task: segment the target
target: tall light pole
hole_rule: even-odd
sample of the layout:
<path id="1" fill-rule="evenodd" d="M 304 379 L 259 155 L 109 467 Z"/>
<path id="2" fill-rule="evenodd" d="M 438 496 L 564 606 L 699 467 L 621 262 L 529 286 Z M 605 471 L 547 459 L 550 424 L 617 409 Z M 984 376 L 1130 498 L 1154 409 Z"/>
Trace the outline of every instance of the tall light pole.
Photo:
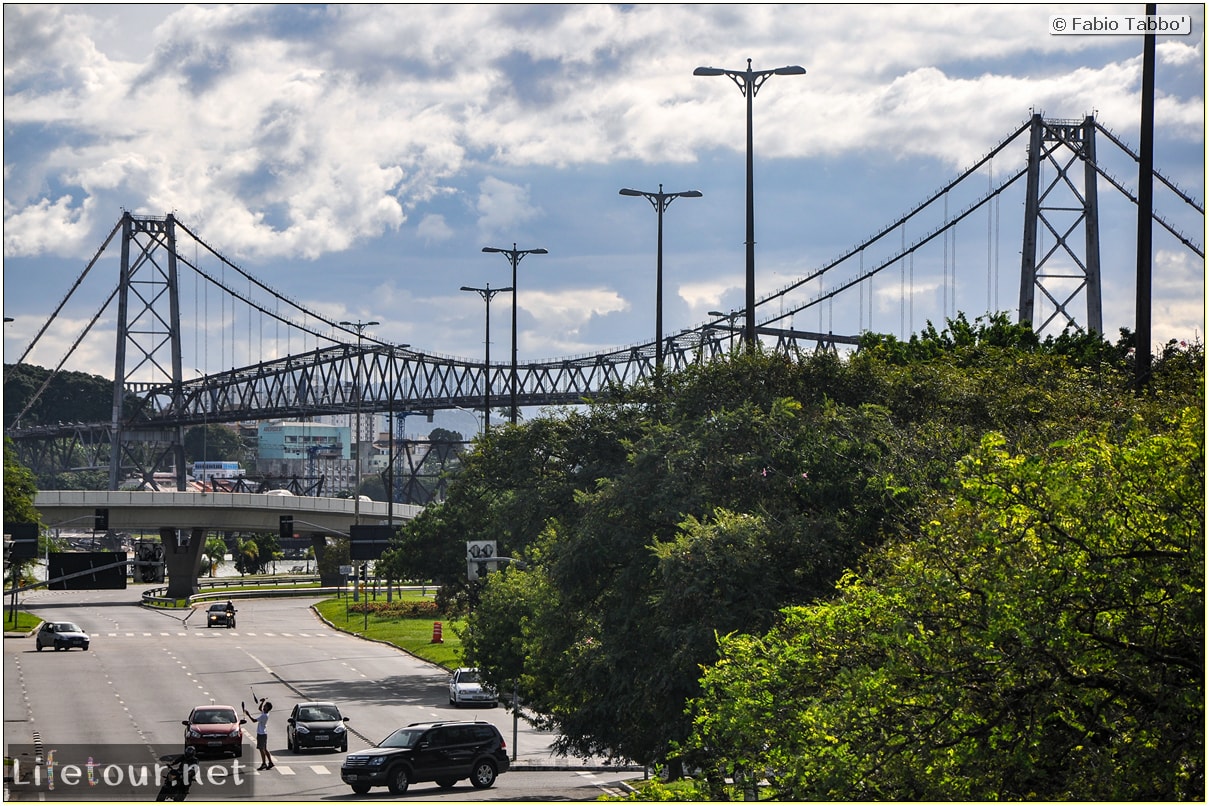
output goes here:
<path id="1" fill-rule="evenodd" d="M 395 485 L 394 462 L 394 411 L 395 385 L 398 374 L 395 367 L 397 361 L 395 350 L 409 348 L 411 344 L 399 344 L 390 346 L 391 364 L 390 382 L 392 387 L 388 390 L 388 483 L 387 487 L 388 519 L 388 525 L 393 535 L 393 512 Z"/>
<path id="2" fill-rule="evenodd" d="M 755 347 L 755 271 L 753 145 L 752 103 L 761 86 L 771 75 L 803 75 L 806 71 L 800 66 L 787 66 L 771 70 L 755 71 L 751 70 L 751 58 L 746 71 L 741 71 L 699 66 L 694 71 L 695 76 L 727 76 L 732 79 L 746 98 L 747 149 L 746 178 L 747 182 L 746 195 L 746 309 L 745 339 L 749 350 Z"/>
<path id="3" fill-rule="evenodd" d="M 515 241 L 512 250 L 492 247 L 485 247 L 481 250 L 485 253 L 502 253 L 509 259 L 512 269 L 512 333 L 510 395 L 511 393 L 511 404 L 510 423 L 516 424 L 518 415 L 517 398 L 517 291 L 517 265 L 524 256 L 530 254 L 548 254 L 547 250 L 542 248 L 518 250 Z"/>
<path id="4" fill-rule="evenodd" d="M 492 289 L 488 283 L 485 288 L 462 286 L 459 290 L 475 292 L 479 294 L 485 302 L 486 311 L 485 332 L 484 390 L 484 417 L 482 429 L 484 436 L 489 428 L 490 408 L 490 302 L 495 295 L 502 292 L 514 292 L 514 287 L 508 287 Z"/>
<path id="5" fill-rule="evenodd" d="M 340 321 L 341 326 L 356 328 L 357 334 L 358 358 L 355 370 L 356 418 L 356 441 L 354 497 L 354 523 L 359 524 L 359 489 L 361 478 L 361 410 L 362 396 L 360 386 L 360 370 L 363 360 L 361 351 L 363 331 L 367 327 L 379 325 L 378 321 L 358 322 Z"/>
<path id="6" fill-rule="evenodd" d="M 694 190 L 672 193 L 664 193 L 662 184 L 660 184 L 659 191 L 654 193 L 625 188 L 619 191 L 619 195 L 645 197 L 656 211 L 658 220 L 657 253 L 656 316 L 655 315 L 656 374 L 661 373 L 663 364 L 663 353 L 662 294 L 663 219 L 663 214 L 674 199 L 679 197 L 696 198 L 703 195 L 700 191 Z"/>

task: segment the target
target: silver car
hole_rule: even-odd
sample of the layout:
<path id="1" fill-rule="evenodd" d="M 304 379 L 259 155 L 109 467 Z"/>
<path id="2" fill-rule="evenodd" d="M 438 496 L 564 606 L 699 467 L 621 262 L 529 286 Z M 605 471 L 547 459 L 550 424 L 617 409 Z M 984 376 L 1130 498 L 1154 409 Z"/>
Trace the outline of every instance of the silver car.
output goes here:
<path id="1" fill-rule="evenodd" d="M 89 649 L 90 640 L 88 634 L 72 622 L 44 622 L 36 636 L 36 650 L 40 651 L 47 646 L 52 647 L 56 650 L 68 650 L 73 647 L 78 647 L 85 651 Z"/>
<path id="2" fill-rule="evenodd" d="M 455 670 L 449 681 L 449 701 L 451 705 L 457 706 L 468 703 L 488 704 L 494 707 L 497 703 L 497 698 L 495 692 L 483 686 L 479 678 L 479 670 L 472 668 L 460 668 Z"/>

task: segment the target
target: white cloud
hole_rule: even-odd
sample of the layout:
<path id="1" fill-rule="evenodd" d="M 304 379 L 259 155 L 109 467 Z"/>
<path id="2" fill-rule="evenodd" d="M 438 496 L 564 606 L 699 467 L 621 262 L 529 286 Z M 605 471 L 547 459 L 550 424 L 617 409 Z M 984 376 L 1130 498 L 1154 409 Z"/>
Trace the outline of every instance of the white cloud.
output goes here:
<path id="1" fill-rule="evenodd" d="M 475 207 L 478 214 L 478 227 L 484 234 L 495 235 L 505 233 L 515 227 L 538 216 L 541 212 L 541 208 L 529 203 L 529 187 L 512 184 L 489 176 L 480 183 L 479 194 Z"/>
<path id="2" fill-rule="evenodd" d="M 594 348 L 593 342 L 583 336 L 584 327 L 593 319 L 628 310 L 630 304 L 614 290 L 605 288 L 588 288 L 554 292 L 542 290 L 524 290 L 517 299 L 518 308 L 538 323 L 533 327 L 522 330 L 518 335 L 518 350 L 531 357 L 546 358 L 591 352 Z"/>
<path id="3" fill-rule="evenodd" d="M 4 253 L 6 257 L 32 256 L 59 250 L 70 252 L 86 243 L 93 235 L 87 214 L 88 200 L 82 209 L 76 205 L 74 198 L 65 196 L 52 202 L 44 198 L 24 208 L 10 210 L 6 200 L 4 228 Z"/>
<path id="4" fill-rule="evenodd" d="M 51 255 L 76 262 L 90 257 L 123 209 L 157 216 L 172 212 L 225 254 L 254 270 L 267 263 L 279 276 L 264 279 L 345 319 L 386 302 L 407 310 L 408 326 L 423 333 L 430 300 L 504 271 L 469 257 L 485 242 L 504 248 L 523 238 L 551 249 L 550 264 L 601 290 L 542 301 L 543 331 L 522 338 L 561 339 L 544 345 L 578 350 L 585 322 L 614 321 L 650 293 L 649 272 L 618 273 L 620 236 L 608 204 L 619 188 L 687 176 L 707 197 L 676 221 L 675 236 L 694 241 L 695 265 L 717 267 L 741 255 L 742 221 L 720 215 L 727 163 L 741 176 L 745 118 L 743 97 L 729 79 L 693 77 L 697 65 L 760 69 L 800 63 L 806 76 L 773 76 L 754 102 L 758 168 L 811 185 L 825 166 L 924 159 L 963 168 L 1001 141 L 1035 109 L 1060 118 L 1095 112 L 1101 122 L 1135 143 L 1141 43 L 1120 37 L 1055 37 L 1044 31 L 1053 8 L 1000 5 L 481 5 L 411 6 L 347 5 L 89 6 L 16 4 L 5 7 L 5 125 L 4 246 L 6 258 Z M 1188 5 L 1197 34 L 1159 40 L 1159 130 L 1182 149 L 1178 182 L 1203 198 L 1204 7 Z M 902 188 L 855 186 L 881 180 L 834 169 L 818 214 L 845 215 L 863 237 L 904 211 L 905 202 L 878 203 Z M 680 275 L 664 314 L 717 310 L 741 296 L 741 279 L 711 270 Z M 772 206 L 760 201 L 760 270 L 767 273 L 771 249 L 794 249 L 791 269 L 834 245 L 770 237 Z M 392 273 L 404 262 L 413 299 L 395 297 L 372 275 L 387 253 Z M 1183 287 L 1165 319 L 1190 322 L 1184 303 L 1204 297 Z M 472 355 L 483 346 L 474 326 L 449 336 L 468 339 Z M 782 196 L 784 217 L 807 205 L 800 197 Z M 919 199 L 952 176 L 937 176 L 909 199 Z M 1103 7 L 1107 13 L 1136 12 L 1135 6 Z M 1203 290 L 1203 270 L 1185 278 Z M 6 295 L 21 281 L 6 277 Z"/>
<path id="5" fill-rule="evenodd" d="M 452 237 L 454 233 L 453 229 L 448 225 L 444 216 L 437 214 L 431 214 L 423 217 L 417 226 L 417 234 L 427 242 L 445 241 Z"/>
<path id="6" fill-rule="evenodd" d="M 702 313 L 719 305 L 725 293 L 737 287 L 733 281 L 719 280 L 689 282 L 676 285 L 676 294 L 688 304 L 694 310 L 701 309 Z"/>

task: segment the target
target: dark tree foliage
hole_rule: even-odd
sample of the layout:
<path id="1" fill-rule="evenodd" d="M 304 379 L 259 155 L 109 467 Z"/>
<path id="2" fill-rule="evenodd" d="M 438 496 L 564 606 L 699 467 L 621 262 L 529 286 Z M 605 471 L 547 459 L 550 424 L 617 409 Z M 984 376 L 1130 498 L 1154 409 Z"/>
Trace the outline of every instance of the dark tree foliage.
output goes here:
<path id="1" fill-rule="evenodd" d="M 21 421 L 22 426 L 59 423 L 83 423 L 106 422 L 112 418 L 113 402 L 113 381 L 103 377 L 79 372 L 61 371 L 54 375 L 47 386 Z M 35 365 L 5 365 L 4 396 L 4 419 L 6 427 L 11 427 L 17 417 L 46 381 L 51 372 Z"/>
<path id="2" fill-rule="evenodd" d="M 186 462 L 191 463 L 197 461 L 246 461 L 248 457 L 237 430 L 232 427 L 216 424 L 191 427 L 185 432 L 182 443 L 185 451 Z"/>
<path id="3" fill-rule="evenodd" d="M 609 398 L 574 412 L 495 428 L 468 453 L 446 501 L 408 524 L 386 558 L 396 579 L 431 579 L 469 595 L 474 607 L 464 639 L 467 655 L 501 691 L 516 688 L 535 722 L 557 730 L 567 753 L 611 755 L 654 764 L 673 757 L 694 729 L 684 705 L 701 693 L 701 673 L 719 659 L 719 635 L 761 635 L 779 624 L 783 607 L 828 603 L 845 572 L 897 537 L 921 532 L 954 480 L 960 462 L 994 432 L 1009 452 L 1030 455 L 1091 429 L 1124 434 L 1137 419 L 1156 423 L 1179 407 L 1203 404 L 1203 355 L 1197 345 L 1159 358 L 1149 390 L 1134 393 L 1128 339 L 1114 345 L 1077 333 L 1044 340 L 1002 316 L 969 323 L 961 316 L 941 331 L 930 327 L 907 343 L 870 336 L 850 358 L 824 353 L 792 357 L 736 352 L 729 361 L 690 368 L 652 383 L 611 390 Z M 496 540 L 501 553 L 527 562 L 469 587 L 465 579 L 465 541 Z"/>
<path id="4" fill-rule="evenodd" d="M 898 538 L 870 556 L 863 572 L 847 575 L 834 602 L 786 609 L 781 623 L 764 635 L 734 635 L 723 638 L 724 660 L 706 670 L 703 695 L 694 702 L 695 724 L 689 756 L 714 774 L 707 795 L 716 800 L 735 794 L 721 780 L 755 771 L 776 800 L 1038 801 L 1144 801 L 1204 799 L 1204 411 L 1192 406 L 1159 423 L 1136 418 L 1118 434 L 1106 428 L 1061 441 L 1036 456 L 1012 455 L 995 433 L 961 463 L 949 496 L 917 534 Z"/>
<path id="5" fill-rule="evenodd" d="M 274 557 L 281 553 L 279 537 L 277 533 L 257 533 L 240 540 L 234 548 L 233 555 L 234 566 L 240 574 L 258 574 L 265 573 L 273 561 Z"/>
<path id="6" fill-rule="evenodd" d="M 4 490 L 3 515 L 5 523 L 22 524 L 36 524 L 41 526 L 41 515 L 34 505 L 34 499 L 38 490 L 33 474 L 21 464 L 13 447 L 11 439 L 4 437 Z"/>

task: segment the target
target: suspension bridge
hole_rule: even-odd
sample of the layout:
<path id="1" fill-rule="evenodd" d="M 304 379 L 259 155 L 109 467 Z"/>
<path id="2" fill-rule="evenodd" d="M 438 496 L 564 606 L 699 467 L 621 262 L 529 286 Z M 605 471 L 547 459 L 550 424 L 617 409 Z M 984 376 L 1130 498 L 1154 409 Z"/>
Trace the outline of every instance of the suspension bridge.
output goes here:
<path id="1" fill-rule="evenodd" d="M 178 489 L 185 489 L 183 430 L 191 426 L 271 420 L 306 420 L 325 415 L 428 412 L 450 408 L 483 409 L 511 398 L 521 407 L 577 404 L 654 376 L 659 345 L 666 372 L 722 357 L 735 345 L 737 312 L 720 315 L 676 334 L 589 355 L 512 364 L 459 358 L 416 347 L 388 344 L 293 300 L 284 290 L 271 287 L 172 215 L 157 217 L 125 213 L 18 359 L 18 365 L 30 357 L 90 273 L 116 270 L 116 280 L 53 373 L 61 371 L 71 353 L 106 314 L 116 308 L 113 415 L 102 423 L 32 423 L 28 414 L 46 385 L 19 411 L 5 411 L 5 426 L 27 466 L 45 466 L 53 453 L 109 471 L 110 489 L 116 489 L 127 469 L 151 481 L 158 470 L 172 469 Z M 874 294 L 897 298 L 899 335 L 904 338 L 916 328 L 917 272 L 943 278 L 925 293 L 940 297 L 938 322 L 957 314 L 958 288 L 987 284 L 986 313 L 999 313 L 999 248 L 1003 201 L 1019 215 L 1019 295 L 1012 302 L 1018 318 L 1041 333 L 1068 329 L 1102 333 L 1101 190 L 1136 209 L 1137 192 L 1111 168 L 1107 153 L 1136 172 L 1138 157 L 1125 142 L 1093 118 L 1057 121 L 1035 113 L 981 159 L 868 238 L 756 302 L 756 334 L 763 348 L 772 351 L 835 350 L 855 346 L 864 331 L 894 333 L 893 315 L 874 311 Z M 188 374 L 184 346 L 188 329 L 209 319 L 213 297 L 225 332 L 240 334 L 247 357 L 238 362 L 233 345 L 229 370 Z M 1176 247 L 1204 260 L 1203 247 L 1180 228 L 1180 220 L 1203 232 L 1203 203 L 1155 170 L 1155 186 L 1166 191 L 1167 209 L 1155 205 L 1152 224 Z M 838 330 L 834 318 L 837 301 L 856 299 L 857 317 Z M 970 245 L 969 231 L 985 230 L 985 254 Z"/>

